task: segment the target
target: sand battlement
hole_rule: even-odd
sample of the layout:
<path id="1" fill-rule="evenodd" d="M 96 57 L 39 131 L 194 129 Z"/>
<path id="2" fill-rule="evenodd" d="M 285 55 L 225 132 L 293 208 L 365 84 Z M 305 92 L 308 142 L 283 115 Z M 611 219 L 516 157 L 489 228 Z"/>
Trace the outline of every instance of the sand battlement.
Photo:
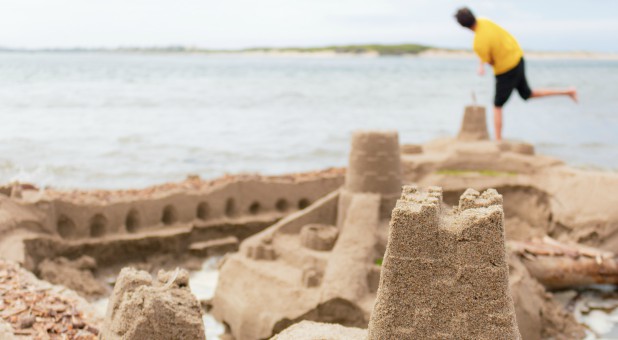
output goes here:
<path id="1" fill-rule="evenodd" d="M 239 242 L 273 224 L 283 217 L 305 209 L 343 184 L 343 176 L 337 172 L 326 171 L 322 173 L 269 177 L 265 176 L 243 176 L 233 179 L 227 177 L 210 182 L 191 177 L 182 183 L 172 183 L 142 190 L 128 191 L 80 191 L 75 193 L 45 190 L 39 198 L 34 197 L 34 193 L 28 191 L 21 200 L 0 195 L 0 254 L 24 264 L 35 271 L 41 261 L 58 257 L 73 258 L 75 253 L 82 253 L 92 257 L 101 265 L 110 265 L 153 254 L 171 254 L 198 253 L 203 255 L 220 248 L 236 249 Z M 232 239 L 223 246 L 219 244 L 211 244 L 206 241 Z M 265 253 L 257 256 L 266 257 L 270 256 Z"/>
<path id="2" fill-rule="evenodd" d="M 407 185 L 403 187 L 401 198 L 396 204 L 405 204 L 410 205 L 411 203 L 413 208 L 415 205 L 426 205 L 435 206 L 439 208 L 442 201 L 442 188 L 438 187 L 429 187 L 425 190 L 419 190 L 418 186 L 412 185 Z"/>
<path id="3" fill-rule="evenodd" d="M 497 205 L 502 206 L 503 202 L 502 196 L 494 189 L 489 189 L 482 193 L 482 194 L 477 191 L 473 189 L 467 189 L 460 198 L 459 203 L 458 209 L 461 211 L 469 209 L 488 207 Z"/>
<path id="4" fill-rule="evenodd" d="M 458 338 L 467 339 L 519 339 L 513 304 L 508 285 L 508 270 L 505 255 L 502 197 L 494 190 L 489 190 L 482 194 L 469 190 L 461 197 L 462 207 L 450 212 L 441 211 L 442 191 L 434 187 L 423 190 L 407 185 L 393 212 L 377 298 L 369 327 L 369 339 L 413 338 L 418 339 Z"/>

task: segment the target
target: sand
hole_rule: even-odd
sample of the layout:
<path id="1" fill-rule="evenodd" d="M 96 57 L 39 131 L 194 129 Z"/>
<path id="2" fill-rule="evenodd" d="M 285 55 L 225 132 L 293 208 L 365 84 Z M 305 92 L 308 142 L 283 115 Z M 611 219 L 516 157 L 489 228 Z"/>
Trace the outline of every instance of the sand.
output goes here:
<path id="1" fill-rule="evenodd" d="M 120 273 L 109 302 L 103 331 L 101 336 L 101 340 L 123 339 L 142 340 L 197 339 L 205 339 L 205 334 L 202 318 L 200 305 L 196 298 L 192 295 L 188 286 L 188 272 L 181 270 L 170 272 L 161 271 L 155 280 L 148 273 L 130 268 L 124 268 Z"/>
<path id="2" fill-rule="evenodd" d="M 398 201 L 393 213 L 376 302 L 369 325 L 369 339 L 440 339 L 449 338 L 472 339 L 521 339 L 516 322 L 514 307 L 508 284 L 508 268 L 506 262 L 502 202 L 502 198 L 496 191 L 487 191 L 482 194 L 470 189 L 462 195 L 458 208 L 451 214 L 444 214 L 441 209 L 442 193 L 441 188 L 430 188 L 426 191 L 419 191 L 416 187 L 408 186 L 403 189 L 402 198 Z"/>
<path id="3" fill-rule="evenodd" d="M 486 123 L 486 112 L 484 107 L 480 106 L 467 106 L 465 111 L 460 130 L 457 137 L 458 140 L 467 141 L 488 140 L 489 136 Z"/>
<path id="4" fill-rule="evenodd" d="M 316 340 L 320 339 L 325 340 L 365 340 L 367 336 L 367 331 L 359 328 L 350 328 L 335 324 L 327 324 L 308 321 L 301 321 L 272 338 L 272 340 Z"/>
<path id="5" fill-rule="evenodd" d="M 577 323 L 572 313 L 567 312 L 558 302 L 552 299 L 552 295 L 546 291 L 544 287 L 530 275 L 526 268 L 517 256 L 513 254 L 509 258 L 509 280 L 514 302 L 516 307 L 517 321 L 519 324 L 522 338 L 526 340 L 557 339 L 584 339 L 584 327 Z"/>
<path id="6" fill-rule="evenodd" d="M 191 175 L 186 181 L 137 190 L 87 191 L 40 190 L 23 183 L 0 188 L 0 257 L 14 259 L 44 278 L 76 289 L 85 295 L 105 294 L 96 284 L 129 262 L 142 263 L 152 270 L 162 258 L 195 260 L 213 253 L 240 250 L 224 260 L 212 312 L 227 324 L 237 340 L 267 338 L 302 320 L 340 323 L 349 326 L 366 327 L 372 314 L 380 279 L 397 283 L 403 270 L 388 271 L 394 268 L 415 268 L 401 279 L 427 292 L 426 299 L 436 298 L 438 282 L 446 284 L 447 297 L 457 300 L 449 312 L 461 316 L 439 330 L 449 335 L 455 324 L 469 334 L 501 332 L 516 339 L 508 296 L 512 296 L 522 338 L 541 339 L 548 336 L 578 338 L 582 333 L 578 326 L 535 279 L 538 272 L 522 271 L 516 262 L 510 261 L 509 287 L 505 282 L 502 242 L 489 242 L 500 239 L 498 230 L 506 230 L 506 239 L 523 240 L 548 235 L 562 242 L 573 242 L 612 251 L 618 245 L 617 174 L 572 169 L 556 159 L 536 154 L 533 146 L 524 142 L 494 142 L 487 139 L 486 115 L 484 109 L 473 105 L 465 110 L 460 136 L 421 144 L 400 146 L 396 131 L 364 131 L 353 134 L 349 169 L 331 169 L 319 172 L 278 176 L 240 175 L 205 181 Z M 420 247 L 401 246 L 409 251 L 425 251 L 407 264 L 388 253 L 381 268 L 376 262 L 386 251 L 389 219 L 403 183 L 443 187 L 437 217 L 440 222 L 433 239 L 426 229 L 410 240 Z M 466 298 L 485 299 L 485 310 L 501 305 L 501 311 L 481 316 Z M 463 195 L 469 187 L 481 191 L 494 187 L 504 199 L 501 205 L 493 191 L 483 194 L 470 191 Z M 475 234 L 473 219 L 495 233 Z M 97 268 L 79 263 L 82 255 L 91 256 Z M 423 200 L 440 201 L 434 188 L 425 194 Z M 444 313 L 440 304 L 432 304 L 428 313 Z M 462 315 L 462 307 L 475 316 L 469 323 Z M 465 246 L 476 242 L 482 252 L 473 252 Z M 501 206 L 504 225 L 492 220 L 499 212 Z M 489 257 L 497 266 L 487 268 L 481 263 Z M 438 278 L 427 285 L 415 280 L 429 277 Z M 475 237 L 469 242 L 457 238 L 468 233 Z M 461 275 L 446 278 L 442 274 L 455 270 Z M 157 295 L 143 288 L 145 300 Z M 391 303 L 420 298 L 413 294 Z M 430 243 L 449 246 L 428 248 L 422 240 Z M 431 332 L 430 321 L 419 332 Z M 398 325 L 397 319 L 376 318 L 387 321 Z M 451 287 L 464 287 L 466 295 Z M 452 214 L 447 206 L 458 206 Z"/>
<path id="7" fill-rule="evenodd" d="M 39 266 L 39 276 L 43 279 L 54 284 L 62 285 L 79 293 L 83 296 L 90 298 L 97 298 L 109 294 L 109 289 L 102 283 L 94 278 L 92 271 L 97 268 L 96 260 L 88 256 L 83 256 L 78 259 L 73 261 L 60 257 L 53 260 L 45 259 Z"/>
<path id="8" fill-rule="evenodd" d="M 380 196 L 376 194 L 356 194 L 352 199 L 347 212 L 347 216 L 336 244 L 333 249 L 324 273 L 324 277 L 322 285 L 322 301 L 326 302 L 332 299 L 344 299 L 350 301 L 358 301 L 363 299 L 370 291 L 369 283 L 367 279 L 372 261 L 372 256 L 375 245 L 375 238 L 366 235 L 376 235 L 379 220 L 380 202 Z M 341 275 L 344 271 L 347 275 Z"/>
<path id="9" fill-rule="evenodd" d="M 386 225 L 400 190 L 401 180 L 400 152 L 397 132 L 392 131 L 358 131 L 353 136 L 348 169 L 343 187 L 303 211 L 292 215 L 246 240 L 241 246 L 241 253 L 230 256 L 222 265 L 219 284 L 214 299 L 214 315 L 228 324 L 234 337 L 239 340 L 270 337 L 297 322 L 304 320 L 339 323 L 348 326 L 364 327 L 367 323 L 370 310 L 375 297 L 376 281 L 375 259 L 381 257 L 380 234 L 386 234 Z M 308 233 L 319 225 L 337 235 L 334 245 L 320 240 L 317 233 Z M 291 305 L 285 301 L 297 301 Z"/>

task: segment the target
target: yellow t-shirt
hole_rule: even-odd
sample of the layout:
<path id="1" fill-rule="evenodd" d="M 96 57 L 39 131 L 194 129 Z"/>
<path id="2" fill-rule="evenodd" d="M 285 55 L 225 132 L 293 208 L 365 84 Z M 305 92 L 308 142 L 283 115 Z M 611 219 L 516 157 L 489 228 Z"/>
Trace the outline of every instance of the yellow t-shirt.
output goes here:
<path id="1" fill-rule="evenodd" d="M 500 75 L 516 67 L 523 56 L 523 51 L 516 39 L 511 34 L 501 27 L 488 19 L 480 18 L 476 22 L 475 36 L 474 41 L 474 50 L 483 62 L 489 63 L 493 66 L 495 75 Z"/>

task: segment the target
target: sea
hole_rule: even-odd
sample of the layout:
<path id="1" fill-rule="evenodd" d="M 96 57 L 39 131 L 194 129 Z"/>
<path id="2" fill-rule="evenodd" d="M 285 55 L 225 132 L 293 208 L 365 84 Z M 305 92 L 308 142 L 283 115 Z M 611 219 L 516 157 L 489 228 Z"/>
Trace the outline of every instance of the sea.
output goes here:
<path id="1" fill-rule="evenodd" d="M 276 174 L 316 170 L 346 164 L 351 133 L 359 129 L 397 129 L 402 143 L 420 143 L 457 134 L 465 106 L 475 102 L 488 108 L 488 124 L 492 133 L 491 107 L 494 80 L 490 72 L 481 78 L 476 73 L 477 61 L 466 58 L 412 57 L 308 56 L 236 55 L 94 52 L 1 52 L 0 57 L 0 184 L 16 180 L 44 187 L 90 189 L 140 188 L 169 181 L 179 181 L 192 174 L 211 179 L 224 174 L 249 173 Z M 618 61 L 550 59 L 531 59 L 526 61 L 529 82 L 533 88 L 576 86 L 581 100 L 577 105 L 566 97 L 534 99 L 524 103 L 515 93 L 505 107 L 504 138 L 533 143 L 538 153 L 560 158 L 572 166 L 603 171 L 618 171 Z"/>

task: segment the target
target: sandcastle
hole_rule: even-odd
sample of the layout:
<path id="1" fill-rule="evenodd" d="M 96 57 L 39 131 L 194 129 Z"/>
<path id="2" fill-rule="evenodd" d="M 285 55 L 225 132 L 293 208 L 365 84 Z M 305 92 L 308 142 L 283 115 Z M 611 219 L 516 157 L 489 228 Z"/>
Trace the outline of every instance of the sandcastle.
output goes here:
<path id="1" fill-rule="evenodd" d="M 372 307 L 379 275 L 375 260 L 381 257 L 385 248 L 388 220 L 401 189 L 400 151 L 397 133 L 392 131 L 360 131 L 353 135 L 349 166 L 344 186 L 319 200 L 303 211 L 290 215 L 278 223 L 246 240 L 240 247 L 240 253 L 227 258 L 221 269 L 220 279 L 213 302 L 215 315 L 229 325 L 236 340 L 266 338 L 303 319 L 334 322 L 350 326 L 365 327 Z M 292 305 L 284 301 L 296 301 Z"/>
<path id="2" fill-rule="evenodd" d="M 79 192 L 75 191 L 38 190 L 31 186 L 13 185 L 5 190 L 13 199 L 0 194 L 0 256 L 22 263 L 30 270 L 40 274 L 42 263 L 53 261 L 61 263 L 87 255 L 97 263 L 92 268 L 117 266 L 138 261 L 148 261 L 151 256 L 166 256 L 174 260 L 191 256 L 201 258 L 236 250 L 240 241 L 276 222 L 283 217 L 304 208 L 343 184 L 342 171 L 330 170 L 318 175 L 317 173 L 267 177 L 254 175 L 230 176 L 208 182 L 192 176 L 182 183 L 164 185 L 140 190 Z M 19 191 L 18 199 L 13 193 Z M 66 282 L 58 279 L 57 284 Z"/>
<path id="3" fill-rule="evenodd" d="M 326 337 L 344 339 L 521 339 L 517 325 L 514 306 L 509 287 L 509 277 L 505 251 L 502 198 L 495 190 L 488 190 L 481 194 L 469 188 L 461 197 L 459 203 L 452 211 L 443 206 L 441 188 L 435 187 L 420 190 L 415 186 L 404 186 L 402 194 L 393 211 L 389 231 L 387 250 L 384 257 L 377 297 L 367 331 L 325 324 L 303 322 L 280 334 L 276 339 L 286 340 L 290 339 L 303 340 Z"/>
<path id="4" fill-rule="evenodd" d="M 517 338 L 503 272 L 504 258 L 492 262 L 495 268 L 478 267 L 477 278 L 463 269 L 472 266 L 458 251 L 475 242 L 503 247 L 494 233 L 463 243 L 456 235 L 474 234 L 479 225 L 462 223 L 469 214 L 484 218 L 480 212 L 503 211 L 494 193 L 476 194 L 466 189 L 496 189 L 503 197 L 504 226 L 509 240 L 520 240 L 547 235 L 562 241 L 570 241 L 612 250 L 618 243 L 618 199 L 612 193 L 618 186 L 618 175 L 571 169 L 558 160 L 535 154 L 531 145 L 517 142 L 498 143 L 488 140 L 484 109 L 467 108 L 459 138 L 437 140 L 421 145 L 399 145 L 396 131 L 366 131 L 354 133 L 347 175 L 342 168 L 313 173 L 267 177 L 250 175 L 230 176 L 206 182 L 193 177 L 179 183 L 138 190 L 89 192 L 42 190 L 23 184 L 0 187 L 0 257 L 12 258 L 48 281 L 71 275 L 72 279 L 60 282 L 87 295 L 94 287 L 92 279 L 110 287 L 105 273 L 116 274 L 121 266 L 134 263 L 149 266 L 194 264 L 208 256 L 240 250 L 222 259 L 217 291 L 212 301 L 213 314 L 222 321 L 237 340 L 267 338 L 277 334 L 294 338 L 315 325 L 316 334 L 325 334 L 329 329 L 306 322 L 286 333 L 279 332 L 306 319 L 364 328 L 371 322 L 373 335 L 386 330 L 396 332 L 404 322 L 384 311 L 404 301 L 419 301 L 414 293 L 399 300 L 383 294 L 402 278 L 411 285 L 419 285 L 418 275 L 437 269 L 437 279 L 419 287 L 436 301 L 418 308 L 440 320 L 453 316 L 440 330 L 438 337 L 457 327 L 473 338 L 504 331 L 510 338 Z M 557 304 L 527 269 L 531 261 L 510 261 L 518 271 L 509 278 L 519 329 L 524 339 L 542 339 L 552 334 L 580 339 L 581 327 Z M 405 270 L 416 262 L 402 263 L 403 269 L 392 270 L 399 260 L 389 251 L 382 264 L 387 243 L 391 211 L 400 197 L 392 223 L 400 226 L 400 206 L 437 209 L 438 225 L 433 225 L 434 249 L 423 244 L 420 250 L 431 251 L 444 267 L 423 267 L 413 273 Z M 421 338 L 432 338 L 432 321 L 424 322 L 420 311 L 409 318 L 425 325 L 413 330 Z M 402 197 L 400 189 L 403 183 L 443 187 L 414 193 L 408 188 Z M 481 316 L 466 298 L 471 296 L 493 313 Z M 337 328 L 338 334 L 365 336 L 367 330 Z M 497 247 L 482 256 L 498 256 Z M 442 308 L 447 301 L 455 301 L 447 312 Z M 496 276 L 477 285 L 489 273 Z M 420 263 L 429 263 L 426 257 L 418 256 Z M 444 294 L 436 296 L 440 283 Z M 446 206 L 457 206 L 452 214 Z M 496 297 L 495 304 L 484 300 Z"/>
<path id="5" fill-rule="evenodd" d="M 463 118 L 460 130 L 457 137 L 458 140 L 468 141 L 485 140 L 489 140 L 489 135 L 487 130 L 486 117 L 486 112 L 485 107 L 481 106 L 472 105 L 466 107 Z"/>
<path id="6" fill-rule="evenodd" d="M 480 194 L 473 190 L 466 191 L 452 213 L 444 213 L 442 207 L 442 189 L 434 187 L 422 192 L 412 186 L 406 186 L 393 212 L 387 248 L 384 259 L 376 303 L 369 325 L 369 339 L 445 339 L 449 338 L 489 340 L 496 339 L 520 339 L 508 281 L 508 268 L 505 255 L 505 242 L 503 222 L 502 197 L 492 189 Z"/>
<path id="7" fill-rule="evenodd" d="M 395 146 L 391 143 L 393 132 L 375 132 L 354 133 L 350 157 L 350 164 L 343 186 L 315 202 L 305 210 L 295 213 L 248 239 L 240 247 L 240 252 L 227 258 L 221 268 L 218 286 L 213 302 L 213 314 L 228 326 L 232 335 L 238 340 L 267 338 L 302 320 L 337 323 L 347 326 L 363 328 L 367 326 L 376 297 L 381 269 L 378 263 L 386 248 L 390 215 L 384 207 L 394 208 L 396 198 L 401 196 L 394 184 L 415 182 L 428 187 L 433 181 L 445 188 L 441 196 L 446 204 L 461 206 L 455 216 L 471 215 L 476 209 L 489 210 L 499 208 L 467 206 L 487 197 L 471 198 L 471 191 L 463 195 L 468 187 L 487 189 L 496 186 L 509 204 L 504 211 L 506 224 L 495 225 L 500 237 L 495 238 L 502 258 L 500 266 L 504 265 L 503 228 L 510 226 L 514 239 L 528 235 L 540 235 L 568 217 L 543 189 L 546 184 L 542 179 L 553 174 L 571 171 L 556 160 L 521 151 L 520 143 L 497 143 L 487 140 L 443 140 L 412 148 Z M 515 311 L 527 321 L 519 327 L 526 329 L 530 324 L 545 325 L 525 334 L 531 339 L 541 339 L 541 331 L 558 331 L 558 325 L 575 325 L 572 317 L 558 312 L 560 306 L 542 298 L 544 292 L 535 290 L 535 304 L 515 306 Z M 522 301 L 519 295 L 524 290 L 520 285 L 511 293 L 505 285 L 508 277 L 503 271 L 501 281 L 497 284 L 503 297 L 510 299 L 510 294 Z M 513 339 L 517 337 L 512 308 L 501 316 Z M 401 150 L 400 162 L 378 162 L 379 157 L 388 158 L 395 150 Z M 374 188 L 377 177 L 384 183 L 378 191 Z M 570 175 L 567 180 L 580 182 L 585 179 Z M 495 325 L 500 317 L 496 311 L 490 324 Z M 381 145 L 386 147 L 367 149 L 367 145 Z M 582 331 L 574 326 L 572 335 Z M 396 176 L 398 167 L 402 168 L 400 177 Z M 551 186 L 550 191 L 564 196 Z M 380 142 L 371 142 L 371 138 L 377 138 Z M 473 279 L 463 274 L 462 279 Z M 481 330 L 470 328 L 471 333 Z M 481 272 L 487 275 L 486 267 Z M 468 231 L 477 230 L 469 226 Z"/>

